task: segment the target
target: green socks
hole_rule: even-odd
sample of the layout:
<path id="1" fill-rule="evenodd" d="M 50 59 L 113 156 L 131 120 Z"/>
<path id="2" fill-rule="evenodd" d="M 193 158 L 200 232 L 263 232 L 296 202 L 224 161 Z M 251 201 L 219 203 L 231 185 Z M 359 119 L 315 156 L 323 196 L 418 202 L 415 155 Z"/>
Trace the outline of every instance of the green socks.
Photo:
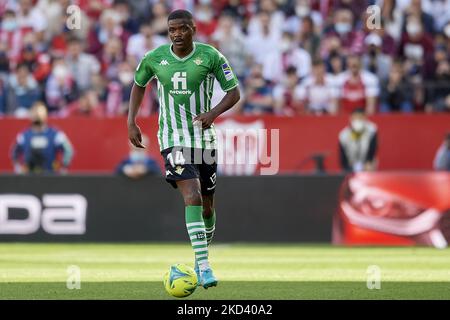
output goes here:
<path id="1" fill-rule="evenodd" d="M 216 218 L 215 210 L 214 209 L 212 216 L 209 218 L 204 218 L 203 217 L 205 226 L 207 243 L 209 245 L 211 242 L 214 235 Z"/>
<path id="2" fill-rule="evenodd" d="M 195 257 L 201 271 L 209 268 L 208 257 L 208 244 L 206 239 L 206 235 L 205 226 L 202 215 L 203 206 L 185 206 L 185 217 L 186 225 L 192 247 L 194 251 Z"/>

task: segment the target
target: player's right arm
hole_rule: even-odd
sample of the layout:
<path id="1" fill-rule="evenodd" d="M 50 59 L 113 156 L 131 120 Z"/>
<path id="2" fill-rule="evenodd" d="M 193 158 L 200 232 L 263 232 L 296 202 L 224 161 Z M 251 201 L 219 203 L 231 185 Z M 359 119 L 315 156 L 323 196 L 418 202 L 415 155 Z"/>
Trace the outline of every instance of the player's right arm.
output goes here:
<path id="1" fill-rule="evenodd" d="M 136 122 L 136 117 L 138 113 L 145 91 L 145 87 L 141 87 L 133 83 L 132 91 L 131 92 L 127 124 L 128 128 L 128 136 L 131 143 L 136 147 L 141 148 L 146 148 L 142 143 L 142 136 L 141 131 L 139 127 Z"/>
<path id="2" fill-rule="evenodd" d="M 146 148 L 142 143 L 142 136 L 141 131 L 139 127 L 136 122 L 136 118 L 145 93 L 145 89 L 147 84 L 153 79 L 154 73 L 150 65 L 150 61 L 149 52 L 143 58 L 139 64 L 136 69 L 133 86 L 131 91 L 127 124 L 128 128 L 128 136 L 131 143 L 136 147 L 141 148 Z"/>

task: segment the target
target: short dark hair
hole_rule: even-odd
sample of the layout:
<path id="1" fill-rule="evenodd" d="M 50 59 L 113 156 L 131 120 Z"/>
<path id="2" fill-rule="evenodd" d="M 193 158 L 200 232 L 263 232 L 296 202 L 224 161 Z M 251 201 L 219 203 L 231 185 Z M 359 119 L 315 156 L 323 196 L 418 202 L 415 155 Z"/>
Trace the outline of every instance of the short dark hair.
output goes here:
<path id="1" fill-rule="evenodd" d="M 167 21 L 169 22 L 170 20 L 179 19 L 183 19 L 193 22 L 193 17 L 191 13 L 189 11 L 185 10 L 174 10 L 169 14 L 168 19 Z"/>
<path id="2" fill-rule="evenodd" d="M 291 65 L 290 64 L 287 68 L 285 73 L 288 75 L 295 74 L 297 74 L 297 68 L 295 66 Z"/>

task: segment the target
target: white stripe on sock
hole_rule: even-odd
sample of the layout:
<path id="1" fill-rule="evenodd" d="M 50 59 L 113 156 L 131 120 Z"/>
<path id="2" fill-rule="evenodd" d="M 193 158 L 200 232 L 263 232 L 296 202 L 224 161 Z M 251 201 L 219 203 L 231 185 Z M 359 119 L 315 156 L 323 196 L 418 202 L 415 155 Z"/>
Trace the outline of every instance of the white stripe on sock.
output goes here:
<path id="1" fill-rule="evenodd" d="M 204 226 L 204 223 L 202 222 L 195 222 L 191 223 L 187 223 L 186 225 L 187 227 L 196 226 Z"/>
<path id="2" fill-rule="evenodd" d="M 189 228 L 188 233 L 191 234 L 194 232 L 205 232 L 205 229 L 203 228 L 192 228 L 194 229 L 190 229 Z"/>
<path id="3" fill-rule="evenodd" d="M 199 241 L 195 242 L 196 241 L 192 242 L 192 246 L 199 246 L 201 245 L 206 246 L 207 244 L 207 242 L 205 241 Z"/>

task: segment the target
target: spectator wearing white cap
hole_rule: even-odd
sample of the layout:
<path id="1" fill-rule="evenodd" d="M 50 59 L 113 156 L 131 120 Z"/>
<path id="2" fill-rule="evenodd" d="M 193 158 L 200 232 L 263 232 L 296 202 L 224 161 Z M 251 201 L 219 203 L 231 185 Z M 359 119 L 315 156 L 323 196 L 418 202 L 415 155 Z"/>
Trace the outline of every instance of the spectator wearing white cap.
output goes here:
<path id="1" fill-rule="evenodd" d="M 381 81 L 386 80 L 389 76 L 389 72 L 392 62 L 391 57 L 387 55 L 382 52 L 382 38 L 378 34 L 374 33 L 370 33 L 365 39 L 366 50 L 362 58 L 362 62 L 363 68 L 378 76 Z"/>

